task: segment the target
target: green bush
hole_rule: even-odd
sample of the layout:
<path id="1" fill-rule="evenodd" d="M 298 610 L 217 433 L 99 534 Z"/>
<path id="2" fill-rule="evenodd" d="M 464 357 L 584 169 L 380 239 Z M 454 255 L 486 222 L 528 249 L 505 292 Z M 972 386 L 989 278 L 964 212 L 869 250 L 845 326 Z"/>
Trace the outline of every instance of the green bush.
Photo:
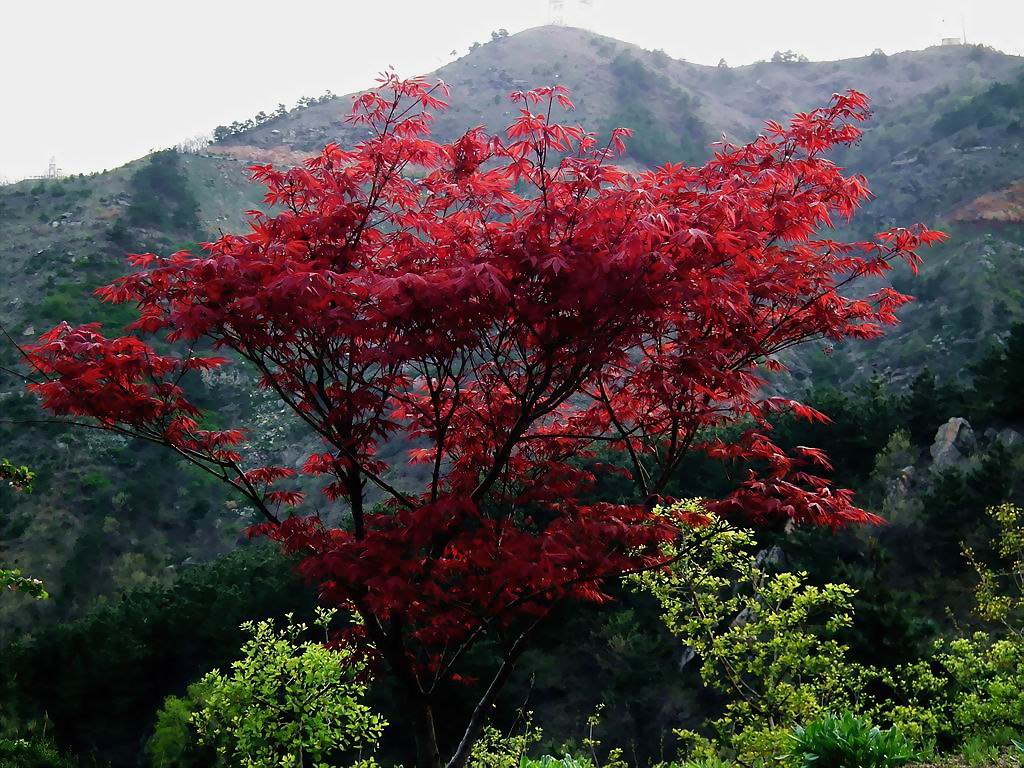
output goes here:
<path id="1" fill-rule="evenodd" d="M 986 564 L 968 548 L 966 554 L 978 577 L 976 613 L 989 627 L 966 636 L 937 640 L 928 656 L 883 676 L 899 702 L 880 706 L 878 712 L 921 740 L 933 740 L 944 746 L 966 745 L 976 737 L 987 744 L 1006 745 L 1024 722 L 1024 596 L 1020 593 L 1024 580 L 1024 510 L 1009 503 L 987 510 L 999 530 L 993 545 L 1001 561 L 998 569 Z"/>
<path id="2" fill-rule="evenodd" d="M 184 692 L 187 684 L 215 667 L 229 665 L 245 638 L 238 625 L 253 617 L 278 616 L 313 605 L 313 593 L 293 574 L 292 563 L 281 556 L 273 545 L 265 543 L 243 548 L 213 562 L 185 569 L 170 587 L 154 586 L 133 590 L 117 598 L 101 601 L 79 619 L 50 626 L 45 632 L 25 636 L 0 649 L 0 680 L 9 680 L 13 689 L 8 700 L 23 720 L 37 719 L 46 714 L 58 740 L 81 754 L 93 753 L 118 765 L 130 764 L 126 755 L 134 754 L 153 726 L 153 714 L 170 693 Z"/>
<path id="3" fill-rule="evenodd" d="M 363 703 L 365 663 L 348 647 L 330 648 L 323 646 L 333 611 L 318 611 L 317 625 L 325 632 L 320 641 L 304 640 L 308 626 L 297 622 L 277 631 L 272 621 L 248 622 L 241 626 L 251 637 L 242 647 L 242 657 L 225 673 L 215 669 L 190 688 L 188 702 L 171 696 L 160 713 L 150 751 L 155 768 L 182 768 L 201 765 L 247 768 L 303 768 L 345 764 L 366 768 L 375 765 L 372 754 L 386 722 Z M 214 751 L 217 760 L 211 764 L 209 752 L 200 762 L 195 759 L 202 749 Z"/>
<path id="4" fill-rule="evenodd" d="M 687 761 L 681 764 L 680 768 L 733 768 L 734 764 L 723 760 L 717 757 L 712 757 L 704 759 L 692 761 Z"/>
<path id="5" fill-rule="evenodd" d="M 590 768 L 590 763 L 579 759 L 570 755 L 566 755 L 560 758 L 549 755 L 545 755 L 537 759 L 525 756 L 521 760 L 519 764 L 519 768 Z"/>
<path id="6" fill-rule="evenodd" d="M 883 731 L 846 711 L 841 717 L 827 716 L 795 729 L 791 737 L 794 745 L 789 757 L 801 768 L 890 768 L 904 765 L 917 757 L 915 749 L 899 729 L 893 728 Z"/>
<path id="7" fill-rule="evenodd" d="M 197 233 L 199 228 L 198 214 L 199 206 L 194 194 L 189 186 L 187 177 L 181 167 L 180 157 L 174 150 L 163 150 L 150 156 L 148 162 L 137 170 L 131 178 L 129 186 L 133 198 L 127 212 L 129 221 L 135 226 L 157 229 L 169 227 L 179 232 Z"/>
<path id="8" fill-rule="evenodd" d="M 71 757 L 63 756 L 51 742 L 37 739 L 20 739 L 0 738 L 0 768 L 77 768 L 79 762 Z"/>
<path id="9" fill-rule="evenodd" d="M 804 573 L 774 572 L 769 564 L 757 556 L 754 535 L 713 517 L 706 526 L 693 528 L 666 553 L 674 558 L 670 569 L 649 572 L 636 578 L 661 604 L 666 627 L 700 658 L 703 684 L 727 696 L 723 712 L 707 724 L 718 739 L 712 740 L 692 731 L 676 730 L 677 735 L 691 746 L 692 757 L 711 758 L 723 752 L 746 764 L 772 760 L 786 749 L 789 729 L 833 710 L 851 708 L 858 699 L 871 670 L 849 660 L 848 648 L 834 638 L 837 632 L 851 625 L 853 589 L 844 584 L 810 585 Z M 676 505 L 679 512 L 701 514 L 701 505 L 691 501 Z"/>

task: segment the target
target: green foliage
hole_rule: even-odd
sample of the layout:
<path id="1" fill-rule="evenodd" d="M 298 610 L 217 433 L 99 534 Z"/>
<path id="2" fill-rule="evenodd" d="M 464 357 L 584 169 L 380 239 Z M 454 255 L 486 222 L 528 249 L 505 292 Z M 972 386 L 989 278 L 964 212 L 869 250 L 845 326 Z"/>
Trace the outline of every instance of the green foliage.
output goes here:
<path id="1" fill-rule="evenodd" d="M 361 752 L 375 748 L 385 723 L 362 702 L 366 686 L 360 679 L 366 669 L 349 648 L 327 648 L 323 643 L 304 640 L 308 626 L 293 622 L 278 631 L 271 620 L 242 624 L 249 638 L 241 648 L 242 657 L 233 663 L 226 674 L 214 669 L 189 689 L 189 702 L 172 696 L 160 713 L 150 751 L 155 768 L 178 768 L 209 763 L 193 761 L 204 746 L 215 750 L 217 767 L 260 768 L 271 765 L 283 768 L 323 768 L 340 764 L 345 755 L 356 755 L 355 761 L 345 760 L 344 765 L 373 766 L 372 757 L 361 757 Z M 316 622 L 327 638 L 327 629 L 333 612 L 321 611 Z M 188 726 L 195 732 L 195 740 L 189 739 Z"/>
<path id="2" fill-rule="evenodd" d="M 992 765 L 998 759 L 1000 750 L 987 736 L 979 735 L 973 735 L 966 740 L 960 750 L 964 761 L 972 768 Z"/>
<path id="3" fill-rule="evenodd" d="M 47 599 L 48 595 L 41 580 L 23 575 L 20 569 L 0 568 L 0 592 L 8 590 L 25 594 L 35 599 Z M 11 487 L 21 492 L 30 493 L 35 476 L 26 466 L 14 466 L 7 458 L 0 460 L 0 483 L 5 482 Z"/>
<path id="4" fill-rule="evenodd" d="M 948 745 L 964 744 L 977 735 L 989 743 L 1004 744 L 1024 723 L 1024 531 L 1024 510 L 1005 503 L 988 511 L 1000 531 L 995 543 L 1001 565 L 997 568 L 985 564 L 968 548 L 966 553 L 978 576 L 976 614 L 996 628 L 962 637 L 937 640 L 929 657 L 910 664 L 885 677 L 902 703 L 892 707 L 892 720 L 904 725 L 910 733 Z"/>
<path id="5" fill-rule="evenodd" d="M 557 768 L 561 765 L 565 768 L 578 768 L 574 762 L 563 762 L 547 756 L 535 760 L 526 756 L 529 748 L 539 742 L 542 736 L 542 730 L 532 727 L 532 713 L 526 713 L 525 726 L 520 733 L 506 735 L 492 725 L 487 725 L 479 738 L 472 747 L 469 762 L 470 768 Z M 565 761 L 572 761 L 567 756 Z"/>
<path id="6" fill-rule="evenodd" d="M 591 768 L 591 764 L 587 761 L 581 760 L 571 755 L 565 755 L 560 758 L 554 757 L 550 755 L 545 755 L 540 758 L 532 758 L 528 756 L 524 756 L 518 766 L 520 768 Z"/>
<path id="7" fill-rule="evenodd" d="M 35 476 L 27 467 L 13 465 L 8 459 L 0 459 L 0 482 L 5 482 L 17 490 L 24 492 L 31 492 L 32 488 L 32 484 Z"/>
<path id="8" fill-rule="evenodd" d="M 734 763 L 723 760 L 718 757 L 708 757 L 708 758 L 693 760 L 687 760 L 680 764 L 680 768 L 733 768 Z"/>
<path id="9" fill-rule="evenodd" d="M 892 768 L 906 764 L 918 756 L 912 745 L 898 728 L 891 728 L 883 731 L 848 711 L 838 717 L 829 715 L 795 728 L 792 737 L 793 745 L 789 758 L 802 768 Z"/>
<path id="10" fill-rule="evenodd" d="M 132 197 L 128 210 L 128 219 L 133 226 L 162 229 L 191 234 L 197 233 L 199 228 L 198 215 L 198 202 L 188 185 L 188 181 L 180 166 L 180 155 L 173 150 L 162 150 L 151 155 L 147 163 L 134 173 L 129 184 Z"/>
<path id="11" fill-rule="evenodd" d="M 55 322 L 66 321 L 74 323 L 89 318 L 96 318 L 106 326 L 122 328 L 137 318 L 133 308 L 122 305 L 116 305 L 99 302 L 93 294 L 91 288 L 81 282 L 71 280 L 52 287 L 38 303 L 38 316 L 42 319 Z"/>
<path id="12" fill-rule="evenodd" d="M 0 651 L 0 679 L 10 680 L 14 685 L 5 707 L 25 721 L 46 713 L 54 726 L 56 737 L 82 754 L 95 751 L 115 765 L 132 765 L 137 748 L 151 728 L 153 715 L 165 698 L 214 667 L 230 664 L 244 638 L 239 625 L 258 616 L 278 616 L 313 605 L 313 595 L 292 573 L 292 564 L 269 545 L 247 547 L 212 563 L 185 569 L 172 585 L 137 589 L 116 599 L 100 602 L 82 618 L 52 626 L 34 636 L 26 636 Z"/>
<path id="13" fill-rule="evenodd" d="M 634 133 L 627 143 L 627 154 L 641 164 L 653 166 L 669 162 L 689 162 L 707 156 L 708 131 L 698 116 L 698 102 L 693 96 L 672 84 L 662 75 L 651 70 L 629 52 L 621 52 L 612 60 L 611 69 L 616 79 L 616 105 L 605 126 L 605 134 L 617 127 L 629 127 Z M 655 103 L 670 111 L 672 116 L 668 123 L 654 111 Z"/>
<path id="14" fill-rule="evenodd" d="M 49 596 L 41 580 L 23 574 L 20 569 L 12 569 L 0 568 L 0 591 L 5 589 L 25 594 L 35 599 L 47 599 Z"/>
<path id="15" fill-rule="evenodd" d="M 1004 343 L 989 350 L 973 368 L 974 378 L 974 393 L 979 407 L 987 417 L 1001 421 L 1024 422 L 1024 399 L 1019 395 L 1024 389 L 1024 323 L 1016 323 L 1011 329 Z"/>
<path id="16" fill-rule="evenodd" d="M 262 110 L 253 117 L 242 121 L 235 121 L 228 125 L 217 125 L 211 134 L 214 141 L 221 141 L 230 137 L 272 122 L 287 115 L 289 111 L 285 104 L 279 104 L 272 112 L 268 113 Z M 301 109 L 330 102 L 337 97 L 328 89 L 324 94 L 316 97 L 303 96 L 296 100 L 295 109 Z"/>
<path id="17" fill-rule="evenodd" d="M 1024 75 L 1009 83 L 994 83 L 983 92 L 942 113 L 933 125 L 932 132 L 937 137 L 947 137 L 969 127 L 987 127 L 997 123 L 1010 121 L 1012 115 L 1019 114 L 1024 106 Z"/>
<path id="18" fill-rule="evenodd" d="M 218 757 L 213 746 L 200 744 L 193 722 L 199 703 L 206 694 L 207 688 L 200 682 L 190 685 L 184 697 L 169 696 L 157 714 L 152 736 L 146 745 L 152 768 L 188 768 L 192 766 L 213 765 Z"/>
<path id="19" fill-rule="evenodd" d="M 39 739 L 4 738 L 0 737 L 0 768 L 76 768 L 80 764 L 74 758 L 63 755 L 51 741 Z"/>
<path id="20" fill-rule="evenodd" d="M 976 593 L 979 615 L 987 621 L 998 623 L 1004 627 L 1008 636 L 1024 640 L 1024 509 L 1011 504 L 1003 504 L 989 509 L 989 514 L 998 526 L 999 532 L 995 548 L 1001 561 L 1001 568 L 997 570 L 979 561 L 970 549 L 966 553 L 980 578 Z"/>
<path id="21" fill-rule="evenodd" d="M 775 573 L 755 553 L 754 535 L 713 518 L 707 526 L 692 529 L 668 554 L 675 559 L 670 569 L 636 577 L 661 602 L 667 627 L 700 657 L 703 683 L 728 696 L 723 713 L 709 724 L 726 750 L 745 762 L 771 760 L 785 748 L 788 729 L 828 712 L 854 706 L 867 671 L 847 659 L 847 648 L 833 638 L 837 631 L 851 624 L 853 590 L 842 584 L 829 584 L 819 587 L 808 584 L 806 573 Z M 676 731 L 681 738 L 691 743 L 696 757 L 713 757 L 719 749 L 707 739 L 693 732 Z M 697 502 L 683 502 L 685 511 L 700 512 Z"/>
<path id="22" fill-rule="evenodd" d="M 844 487 L 859 487 L 870 476 L 877 453 L 882 450 L 892 435 L 895 425 L 903 424 L 904 406 L 900 400 L 881 378 L 874 378 L 847 390 L 826 385 L 810 391 L 802 401 L 828 415 L 832 424 L 823 425 L 792 417 L 780 419 L 776 429 L 777 438 L 783 446 L 810 445 L 822 448 L 828 455 L 835 468 L 834 476 L 836 483 Z M 931 427 L 933 435 L 937 424 Z"/>

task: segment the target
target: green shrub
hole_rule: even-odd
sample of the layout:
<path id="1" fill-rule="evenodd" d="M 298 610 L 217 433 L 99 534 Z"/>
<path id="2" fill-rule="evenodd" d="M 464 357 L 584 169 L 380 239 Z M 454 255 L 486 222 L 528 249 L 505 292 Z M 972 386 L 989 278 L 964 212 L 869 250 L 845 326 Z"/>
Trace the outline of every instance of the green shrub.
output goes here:
<path id="1" fill-rule="evenodd" d="M 74 768 L 78 767 L 78 761 L 70 757 L 63 756 L 51 742 L 37 739 L 0 738 L 0 768 Z"/>
<path id="2" fill-rule="evenodd" d="M 976 735 L 967 739 L 962 746 L 961 751 L 962 756 L 968 766 L 975 767 L 988 766 L 999 758 L 999 749 L 987 738 L 981 735 Z"/>
<path id="3" fill-rule="evenodd" d="M 568 754 L 560 758 L 549 755 L 545 755 L 540 758 L 531 758 L 527 756 L 523 757 L 519 763 L 517 768 L 591 768 L 591 764 L 587 761 L 583 761 Z"/>
<path id="4" fill-rule="evenodd" d="M 802 768 L 891 768 L 904 765 L 917 757 L 915 749 L 899 729 L 893 728 L 884 731 L 855 716 L 849 711 L 839 717 L 827 716 L 795 729 L 792 735 L 793 745 L 789 758 Z"/>
<path id="5" fill-rule="evenodd" d="M 375 765 L 372 755 L 386 722 L 363 703 L 365 665 L 350 648 L 329 649 L 323 645 L 333 611 L 318 611 L 317 625 L 325 632 L 321 641 L 304 640 L 308 626 L 297 622 L 277 631 L 272 621 L 250 622 L 242 625 L 251 638 L 242 646 L 242 657 L 225 673 L 213 669 L 189 692 L 198 700 L 188 720 L 195 730 L 199 747 L 215 749 L 218 761 L 214 765 L 244 768 L 305 768 L 344 764 L 365 768 Z M 180 733 L 181 708 L 177 700 L 169 701 L 159 717 L 167 727 L 151 743 L 152 750 L 165 746 L 177 751 L 183 743 Z M 159 766 L 165 755 L 153 751 L 154 763 Z M 176 764 L 166 759 L 162 764 L 169 766 Z"/>
<path id="6" fill-rule="evenodd" d="M 993 544 L 1002 562 L 998 570 L 986 565 L 968 548 L 965 554 L 978 575 L 976 614 L 988 623 L 989 629 L 961 637 L 936 641 L 929 657 L 910 664 L 884 677 L 902 703 L 879 708 L 879 714 L 887 716 L 917 739 L 932 739 L 947 746 L 965 745 L 974 737 L 995 745 L 1008 744 L 1009 736 L 1018 732 L 1024 722 L 1024 600 L 1019 587 L 1024 584 L 1024 510 L 1011 504 L 1004 504 L 987 510 L 998 528 L 998 534 Z"/>
<path id="7" fill-rule="evenodd" d="M 666 626 L 700 659 L 703 684 L 727 696 L 723 713 L 707 724 L 717 737 L 717 743 L 691 731 L 677 730 L 676 735 L 691 745 L 692 757 L 707 758 L 718 756 L 723 749 L 743 764 L 772 760 L 787 748 L 790 728 L 833 710 L 851 708 L 858 701 L 870 670 L 849 660 L 848 648 L 833 638 L 838 631 L 851 625 L 853 589 L 843 584 L 811 585 L 803 573 L 774 572 L 755 555 L 756 543 L 751 533 L 713 518 L 708 525 L 691 529 L 668 554 L 675 558 L 670 570 L 649 572 L 637 578 L 661 603 Z M 682 502 L 680 511 L 699 515 L 700 503 Z"/>
<path id="8" fill-rule="evenodd" d="M 135 226 L 159 229 L 169 227 L 181 232 L 197 233 L 199 228 L 198 216 L 199 206 L 194 194 L 189 186 L 187 177 L 181 167 L 180 157 L 174 150 L 162 150 L 151 155 L 147 163 L 139 168 L 132 176 L 129 186 L 132 197 L 127 213 L 130 223 Z"/>
<path id="9" fill-rule="evenodd" d="M 79 619 L 50 626 L 47 631 L 21 637 L 10 646 L 0 648 L 0 679 L 12 682 L 12 699 L 22 720 L 39 719 L 46 713 L 58 740 L 81 754 L 96 753 L 101 762 L 134 752 L 150 732 L 154 713 L 170 693 L 183 692 L 188 682 L 202 676 L 212 668 L 231 664 L 245 638 L 238 625 L 256 616 L 281 616 L 291 611 L 303 611 L 315 601 L 312 593 L 294 574 L 292 566 L 269 542 L 246 547 L 212 562 L 183 570 L 172 585 L 134 589 L 119 598 L 100 601 Z"/>

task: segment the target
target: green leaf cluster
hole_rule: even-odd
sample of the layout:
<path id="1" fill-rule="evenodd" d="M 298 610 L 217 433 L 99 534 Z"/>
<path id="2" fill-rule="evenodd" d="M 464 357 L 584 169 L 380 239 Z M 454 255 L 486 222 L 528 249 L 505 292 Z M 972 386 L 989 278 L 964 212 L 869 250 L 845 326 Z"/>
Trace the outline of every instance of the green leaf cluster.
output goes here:
<path id="1" fill-rule="evenodd" d="M 1006 734 L 1019 734 L 1024 725 L 1024 509 L 1010 504 L 1003 504 L 987 510 L 999 530 L 994 544 L 999 564 L 988 565 L 970 549 L 965 549 L 965 555 L 976 571 L 978 582 L 975 592 L 977 616 L 986 622 L 987 629 L 953 639 L 936 641 L 929 657 L 910 664 L 885 677 L 899 703 L 892 707 L 891 717 L 921 739 L 935 741 L 941 746 L 962 744 L 974 736 L 984 737 L 997 744 L 1009 742 Z"/>
<path id="2" fill-rule="evenodd" d="M 21 738 L 0 738 L 0 768 L 77 768 L 79 762 L 71 757 L 64 756 L 51 742 L 36 738 L 31 739 Z"/>
<path id="3" fill-rule="evenodd" d="M 882 730 L 849 712 L 839 716 L 828 716 L 817 719 L 804 726 L 798 726 L 792 734 L 793 746 L 788 758 L 801 768 L 892 768 L 906 764 L 917 757 L 916 750 L 903 733 L 897 728 Z"/>
<path id="4" fill-rule="evenodd" d="M 327 647 L 327 629 L 333 612 L 320 611 L 316 623 L 326 634 L 321 642 L 305 639 L 310 628 L 304 623 L 290 623 L 278 630 L 271 621 L 248 622 L 242 626 L 249 638 L 242 647 L 241 656 L 228 671 L 213 670 L 190 688 L 191 706 L 187 721 L 196 737 L 190 744 L 182 727 L 189 704 L 179 699 L 169 699 L 158 718 L 158 725 L 150 747 L 154 766 L 161 768 L 194 764 L 197 752 L 211 749 L 215 756 L 213 765 L 235 768 L 326 768 L 343 764 L 366 768 L 375 765 L 371 756 L 386 722 L 361 701 L 366 693 L 364 664 L 349 647 Z"/>
<path id="5" fill-rule="evenodd" d="M 665 624 L 700 660 L 703 683 L 726 696 L 723 712 L 708 724 L 717 741 L 691 731 L 676 731 L 691 747 L 693 757 L 712 758 L 721 748 L 745 763 L 767 762 L 786 751 L 789 729 L 830 712 L 856 706 L 869 670 L 849 661 L 847 647 L 835 639 L 836 632 L 851 625 L 853 589 L 843 584 L 810 585 L 804 573 L 776 572 L 770 565 L 772 551 L 757 553 L 754 535 L 713 517 L 707 526 L 692 529 L 666 553 L 674 560 L 670 568 L 636 577 L 661 603 Z M 701 512 L 699 502 L 683 502 L 676 511 Z"/>

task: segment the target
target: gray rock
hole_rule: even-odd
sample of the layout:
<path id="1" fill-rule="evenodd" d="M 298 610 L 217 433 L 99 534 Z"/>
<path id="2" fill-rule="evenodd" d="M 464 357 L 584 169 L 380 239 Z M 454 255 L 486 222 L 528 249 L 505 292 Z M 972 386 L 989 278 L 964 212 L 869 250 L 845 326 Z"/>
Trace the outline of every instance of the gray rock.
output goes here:
<path id="1" fill-rule="evenodd" d="M 953 417 L 938 429 L 930 453 L 933 461 L 932 466 L 933 470 L 943 469 L 960 463 L 964 458 L 975 450 L 977 443 L 974 432 L 967 420 L 960 417 Z"/>
<path id="2" fill-rule="evenodd" d="M 994 440 L 999 443 L 1004 447 L 1008 449 L 1013 449 L 1021 447 L 1024 442 L 1024 435 L 1011 428 L 1004 428 L 997 433 Z"/>
<path id="3" fill-rule="evenodd" d="M 785 556 L 781 547 L 777 545 L 773 546 L 757 553 L 755 557 L 755 564 L 758 568 L 765 569 L 780 567 L 784 562 Z"/>
<path id="4" fill-rule="evenodd" d="M 896 477 L 890 484 L 888 498 L 898 498 L 907 496 L 913 484 L 916 477 L 916 470 L 913 465 L 909 465 L 900 469 Z"/>
<path id="5" fill-rule="evenodd" d="M 678 668 L 680 672 L 692 661 L 696 658 L 696 652 L 691 646 L 684 646 L 679 661 Z"/>

